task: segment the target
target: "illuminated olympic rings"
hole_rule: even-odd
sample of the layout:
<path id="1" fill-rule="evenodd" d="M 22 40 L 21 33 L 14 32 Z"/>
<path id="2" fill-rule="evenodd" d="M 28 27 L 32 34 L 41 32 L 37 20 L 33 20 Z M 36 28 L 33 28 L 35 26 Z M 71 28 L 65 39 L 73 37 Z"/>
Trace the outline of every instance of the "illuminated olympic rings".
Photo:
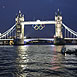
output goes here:
<path id="1" fill-rule="evenodd" d="M 36 30 L 41 30 L 46 26 L 42 24 L 37 24 L 35 25 L 35 24 L 31 26 Z"/>

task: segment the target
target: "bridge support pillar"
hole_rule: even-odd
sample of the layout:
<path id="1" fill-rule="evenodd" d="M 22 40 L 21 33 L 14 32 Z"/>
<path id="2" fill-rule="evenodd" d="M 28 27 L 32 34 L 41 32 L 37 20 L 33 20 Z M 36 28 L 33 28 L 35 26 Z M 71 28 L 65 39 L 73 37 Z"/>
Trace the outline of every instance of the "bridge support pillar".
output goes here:
<path id="1" fill-rule="evenodd" d="M 60 11 L 59 13 L 59 8 L 58 11 L 55 16 L 55 22 L 56 20 L 55 29 L 54 42 L 54 44 L 64 44 L 64 42 L 62 32 L 62 17 Z"/>
<path id="2" fill-rule="evenodd" d="M 24 45 L 24 25 L 20 23 L 24 21 L 24 14 L 23 16 L 20 10 L 19 13 L 15 20 L 16 20 L 16 37 L 14 41 L 14 44 L 17 45 Z"/>

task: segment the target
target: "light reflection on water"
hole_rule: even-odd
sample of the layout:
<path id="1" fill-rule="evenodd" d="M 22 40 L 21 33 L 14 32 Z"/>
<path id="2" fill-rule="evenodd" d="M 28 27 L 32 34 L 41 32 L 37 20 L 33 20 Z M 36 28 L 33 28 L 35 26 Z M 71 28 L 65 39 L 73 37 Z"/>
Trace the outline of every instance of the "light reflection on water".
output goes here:
<path id="1" fill-rule="evenodd" d="M 1 46 L 0 49 L 0 77 L 69 77 L 67 76 L 72 77 L 76 77 L 77 75 L 77 56 L 73 55 L 67 55 L 69 54 L 64 55 L 63 56 L 60 52 L 63 47 L 66 47 L 66 49 L 70 49 L 70 48 L 72 49 L 77 48 L 77 46 L 62 46 L 46 45 L 29 45 L 31 46 L 26 45 L 24 46 Z"/>
<path id="2" fill-rule="evenodd" d="M 27 50 L 29 46 L 17 46 L 16 51 L 17 51 L 18 57 L 16 59 L 16 63 L 18 63 L 18 69 L 17 67 L 19 74 L 17 74 L 17 76 L 22 77 L 26 77 L 27 75 L 27 73 L 23 74 L 22 73 L 23 70 L 27 69 L 28 56 L 27 51 Z"/>

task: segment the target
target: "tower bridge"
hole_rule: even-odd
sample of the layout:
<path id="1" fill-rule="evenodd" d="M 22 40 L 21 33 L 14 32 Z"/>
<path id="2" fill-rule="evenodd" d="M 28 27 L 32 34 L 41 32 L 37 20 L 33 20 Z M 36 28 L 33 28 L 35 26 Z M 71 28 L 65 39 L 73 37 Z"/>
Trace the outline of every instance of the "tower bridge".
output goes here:
<path id="1" fill-rule="evenodd" d="M 0 35 L 0 42 L 1 46 L 3 44 L 9 44 L 20 45 L 24 44 L 24 40 L 27 42 L 30 40 L 47 40 L 52 41 L 50 40 L 53 39 L 55 45 L 56 44 L 61 44 L 72 43 L 77 44 L 77 32 L 75 32 L 75 31 L 71 29 L 62 22 L 62 16 L 59 10 L 58 8 L 58 10 L 55 14 L 55 20 L 53 21 L 54 20 L 50 21 L 39 21 L 41 20 L 33 21 L 24 21 L 24 16 L 21 12 L 20 10 L 18 16 L 16 16 L 15 20 L 16 22 L 17 23 L 5 32 L 1 34 Z M 43 26 L 47 24 L 51 24 L 50 25 L 54 24 L 55 26 L 55 31 L 54 38 L 50 38 L 50 39 L 46 38 L 42 38 L 36 39 L 38 38 L 34 39 L 28 39 L 26 38 L 24 39 L 24 27 L 29 25 L 33 25 L 33 28 L 36 30 L 40 30 L 44 29 L 45 26 Z M 64 28 L 64 33 L 63 31 Z"/>

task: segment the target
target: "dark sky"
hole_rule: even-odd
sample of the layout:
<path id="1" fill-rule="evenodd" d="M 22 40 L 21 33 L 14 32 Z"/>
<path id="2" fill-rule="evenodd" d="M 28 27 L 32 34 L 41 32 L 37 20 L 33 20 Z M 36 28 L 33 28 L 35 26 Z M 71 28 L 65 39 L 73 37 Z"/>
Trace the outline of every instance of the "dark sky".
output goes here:
<path id="1" fill-rule="evenodd" d="M 18 14 L 18 10 L 21 10 L 22 12 L 25 16 L 25 21 L 36 20 L 38 19 L 43 20 L 54 20 L 55 16 L 55 12 L 57 11 L 58 7 L 62 13 L 63 18 L 63 22 L 69 27 L 76 31 L 77 31 L 76 27 L 77 29 L 77 0 L 0 0 L 0 31 L 1 33 L 7 30 L 15 24 L 15 17 L 17 12 Z M 25 27 L 25 35 L 29 37 L 29 36 L 34 37 L 52 37 L 54 34 L 54 29 L 55 31 L 54 27 L 55 29 L 54 25 L 46 25 L 46 27 L 41 31 L 36 31 L 30 26 Z"/>

